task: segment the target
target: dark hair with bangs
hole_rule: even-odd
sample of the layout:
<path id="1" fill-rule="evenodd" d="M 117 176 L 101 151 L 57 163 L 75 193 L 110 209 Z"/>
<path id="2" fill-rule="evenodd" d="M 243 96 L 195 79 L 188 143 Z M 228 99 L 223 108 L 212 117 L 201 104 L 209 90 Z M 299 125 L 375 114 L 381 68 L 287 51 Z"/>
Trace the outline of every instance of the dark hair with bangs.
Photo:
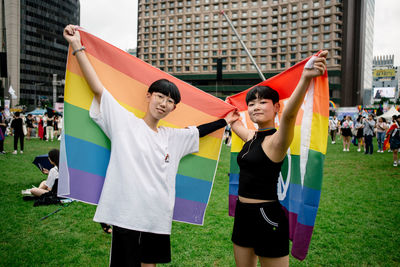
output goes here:
<path id="1" fill-rule="evenodd" d="M 59 167 L 59 155 L 60 153 L 58 149 L 53 149 L 48 152 L 48 156 L 51 160 L 52 161 L 56 164 L 57 167 Z"/>
<path id="2" fill-rule="evenodd" d="M 174 100 L 175 104 L 177 104 L 180 102 L 181 98 L 179 90 L 175 84 L 166 79 L 161 79 L 152 83 L 149 88 L 148 91 L 151 95 L 154 92 L 158 92 L 170 97 Z"/>
<path id="3" fill-rule="evenodd" d="M 256 99 L 268 99 L 272 100 L 273 104 L 279 102 L 279 95 L 277 91 L 268 86 L 255 86 L 247 93 L 246 98 L 246 104 L 248 105 L 249 102 Z"/>

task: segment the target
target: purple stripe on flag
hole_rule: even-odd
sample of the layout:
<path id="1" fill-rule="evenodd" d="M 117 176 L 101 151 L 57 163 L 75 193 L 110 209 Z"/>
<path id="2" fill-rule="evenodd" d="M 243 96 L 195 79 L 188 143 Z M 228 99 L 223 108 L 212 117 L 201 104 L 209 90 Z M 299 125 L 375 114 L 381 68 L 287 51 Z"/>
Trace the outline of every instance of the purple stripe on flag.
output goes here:
<path id="1" fill-rule="evenodd" d="M 177 221 L 185 222 L 189 223 L 202 225 L 205 211 L 207 205 L 208 204 L 195 201 L 180 198 L 176 197 L 174 211 L 173 219 Z"/>
<path id="2" fill-rule="evenodd" d="M 68 197 L 80 200 L 86 202 L 94 204 L 98 204 L 99 198 L 100 197 L 104 181 L 104 177 L 93 174 L 72 168 L 68 168 L 69 172 L 70 182 L 70 193 Z M 86 189 L 91 188 L 91 191 Z"/>
<path id="3" fill-rule="evenodd" d="M 300 260 L 304 260 L 307 254 L 312 234 L 314 227 L 301 224 L 297 220 L 298 215 L 295 213 L 289 212 L 284 206 L 283 209 L 285 211 L 286 215 L 289 219 L 289 239 L 292 240 L 292 246 L 291 255 Z"/>
<path id="4" fill-rule="evenodd" d="M 237 195 L 229 195 L 229 216 L 233 216 L 234 218 L 235 214 L 235 210 L 238 197 Z"/>

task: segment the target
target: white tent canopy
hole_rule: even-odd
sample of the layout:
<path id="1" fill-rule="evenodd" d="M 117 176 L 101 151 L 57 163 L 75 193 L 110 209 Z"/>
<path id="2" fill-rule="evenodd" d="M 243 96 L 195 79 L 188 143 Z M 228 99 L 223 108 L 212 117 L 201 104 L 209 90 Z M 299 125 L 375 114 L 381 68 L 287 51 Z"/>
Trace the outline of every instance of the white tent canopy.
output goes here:
<path id="1" fill-rule="evenodd" d="M 395 115 L 400 115 L 400 112 L 399 112 L 392 106 L 387 112 L 379 116 L 378 117 L 378 118 L 381 117 L 385 118 L 387 121 L 388 122 L 390 122 L 392 120 L 392 116 Z"/>

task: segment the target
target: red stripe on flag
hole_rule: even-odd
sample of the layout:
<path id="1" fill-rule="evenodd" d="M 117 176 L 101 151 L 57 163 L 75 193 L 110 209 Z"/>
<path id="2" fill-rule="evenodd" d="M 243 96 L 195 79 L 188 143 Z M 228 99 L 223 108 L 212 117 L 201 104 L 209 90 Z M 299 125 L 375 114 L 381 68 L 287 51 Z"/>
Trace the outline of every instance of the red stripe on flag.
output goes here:
<path id="1" fill-rule="evenodd" d="M 86 48 L 86 52 L 92 55 L 115 69 L 140 82 L 149 86 L 155 81 L 159 79 L 167 79 L 175 84 L 179 89 L 181 94 L 182 102 L 212 116 L 219 117 L 221 118 L 234 109 L 234 107 L 215 97 L 209 97 L 211 95 L 170 75 L 129 54 L 94 36 L 84 31 L 80 30 L 80 32 L 82 43 Z M 126 67 L 135 65 L 138 66 L 134 69 Z"/>

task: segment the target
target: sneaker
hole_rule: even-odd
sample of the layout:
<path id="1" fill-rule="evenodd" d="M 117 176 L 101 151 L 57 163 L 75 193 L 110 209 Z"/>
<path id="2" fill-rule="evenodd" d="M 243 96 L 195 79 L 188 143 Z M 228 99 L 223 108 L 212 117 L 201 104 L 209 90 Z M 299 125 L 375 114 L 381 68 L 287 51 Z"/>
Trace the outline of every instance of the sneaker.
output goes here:
<path id="1" fill-rule="evenodd" d="M 17 150 L 13 150 L 15 151 L 11 153 L 15 155 L 17 154 Z"/>
<path id="2" fill-rule="evenodd" d="M 331 143 L 335 144 L 337 142 L 334 141 Z"/>
<path id="3" fill-rule="evenodd" d="M 331 144 L 334 144 L 336 142 L 332 141 Z"/>
<path id="4" fill-rule="evenodd" d="M 394 160 L 393 166 L 396 167 L 398 166 L 398 163 L 395 161 Z"/>
<path id="5" fill-rule="evenodd" d="M 357 152 L 360 152 L 362 150 L 359 148 L 358 147 Z"/>
<path id="6" fill-rule="evenodd" d="M 343 149 L 344 153 L 346 150 L 344 147 Z"/>
<path id="7" fill-rule="evenodd" d="M 348 147 L 346 151 L 349 152 L 349 148 Z"/>
<path id="8" fill-rule="evenodd" d="M 25 189 L 27 190 L 22 190 L 21 193 L 22 195 L 27 196 L 32 196 L 32 192 L 31 194 L 30 189 Z"/>
<path id="9" fill-rule="evenodd" d="M 20 151 L 20 154 L 23 154 L 23 151 Z"/>
<path id="10" fill-rule="evenodd" d="M 0 154 L 6 154 L 6 152 L 5 151 L 1 151 Z"/>

